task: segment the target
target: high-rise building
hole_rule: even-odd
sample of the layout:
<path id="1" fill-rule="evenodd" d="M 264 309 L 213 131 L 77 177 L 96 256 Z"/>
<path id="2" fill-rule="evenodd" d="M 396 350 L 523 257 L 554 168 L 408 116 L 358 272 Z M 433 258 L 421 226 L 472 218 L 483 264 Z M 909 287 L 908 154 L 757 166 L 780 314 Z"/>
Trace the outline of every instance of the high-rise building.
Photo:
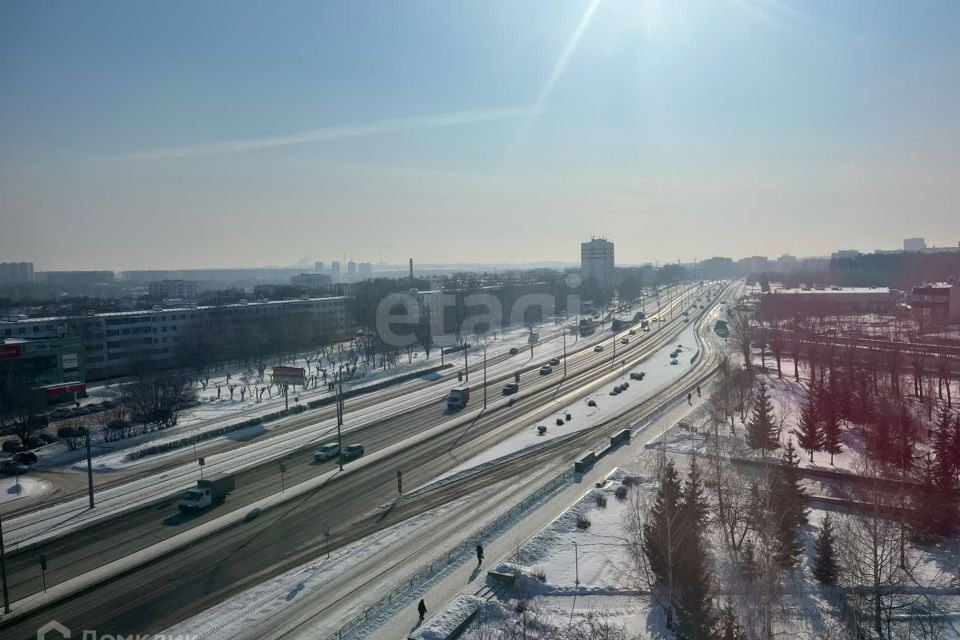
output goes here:
<path id="1" fill-rule="evenodd" d="M 357 264 L 357 271 L 359 275 L 365 276 L 369 276 L 372 272 L 372 264 L 368 262 L 362 262 Z"/>
<path id="2" fill-rule="evenodd" d="M 160 297 L 164 299 L 191 299 L 196 297 L 198 291 L 197 282 L 192 280 L 176 279 L 165 279 L 148 283 L 148 291 L 151 296 Z"/>
<path id="3" fill-rule="evenodd" d="M 354 276 L 357 272 L 357 263 L 351 259 L 347 264 L 347 273 Z"/>
<path id="4" fill-rule="evenodd" d="M 320 261 L 316 261 L 315 264 L 315 273 L 321 274 L 324 273 L 324 263 Z"/>
<path id="5" fill-rule="evenodd" d="M 593 238 L 588 242 L 581 243 L 581 276 L 585 281 L 593 278 L 604 290 L 613 290 L 615 273 L 614 264 L 614 244 L 604 238 Z"/>
<path id="6" fill-rule="evenodd" d="M 0 284 L 17 284 L 34 282 L 34 266 L 32 262 L 2 262 L 0 265 Z"/>
<path id="7" fill-rule="evenodd" d="M 331 262 L 331 272 L 334 276 L 338 276 L 340 273 L 340 262 L 338 261 L 335 261 Z"/>

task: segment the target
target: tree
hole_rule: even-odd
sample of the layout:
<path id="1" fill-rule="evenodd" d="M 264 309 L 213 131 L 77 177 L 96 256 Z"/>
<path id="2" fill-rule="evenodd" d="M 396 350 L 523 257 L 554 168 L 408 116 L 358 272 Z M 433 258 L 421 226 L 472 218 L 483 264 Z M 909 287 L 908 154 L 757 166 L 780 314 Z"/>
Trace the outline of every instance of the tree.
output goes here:
<path id="1" fill-rule="evenodd" d="M 697 459 L 693 457 L 690 463 L 690 467 L 683 488 L 682 502 L 684 526 L 690 527 L 694 530 L 702 530 L 706 525 L 709 512 L 709 505 L 704 494 L 704 486 Z"/>
<path id="2" fill-rule="evenodd" d="M 3 389 L 0 395 L 0 424 L 6 425 L 14 435 L 19 438 L 24 449 L 28 448 L 28 441 L 34 433 L 45 425 L 47 421 L 39 414 L 45 407 L 45 399 L 43 395 L 25 386 L 15 386 Z"/>
<path id="3" fill-rule="evenodd" d="M 807 522 L 807 495 L 800 483 L 799 462 L 792 440 L 789 439 L 782 455 L 782 462 L 771 477 L 771 505 L 773 520 L 776 526 L 775 555 L 777 562 L 783 567 L 791 567 L 796 564 L 802 551 L 797 536 L 797 528 Z"/>
<path id="4" fill-rule="evenodd" d="M 814 545 L 814 557 L 813 576 L 824 585 L 833 585 L 837 582 L 839 570 L 837 563 L 833 525 L 828 513 L 823 521 Z"/>
<path id="5" fill-rule="evenodd" d="M 933 447 L 936 462 L 935 471 L 935 477 L 936 483 L 941 489 L 948 490 L 952 489 L 955 483 L 957 461 L 954 452 L 954 424 L 950 410 L 943 406 L 938 417 L 937 428 L 934 434 Z"/>
<path id="6" fill-rule="evenodd" d="M 809 453 L 809 459 L 812 464 L 814 452 L 823 450 L 824 440 L 824 435 L 820 425 L 820 419 L 814 399 L 812 390 L 808 390 L 807 397 L 801 408 L 796 431 L 798 446 Z"/>
<path id="7" fill-rule="evenodd" d="M 751 318 L 748 312 L 739 306 L 735 306 L 728 309 L 730 321 L 729 324 L 733 341 L 743 358 L 745 368 L 749 370 L 752 365 L 751 358 L 752 348 L 752 344 L 754 337 L 754 329 Z"/>
<path id="8" fill-rule="evenodd" d="M 764 453 L 779 448 L 779 436 L 773 414 L 773 409 L 766 384 L 761 380 L 754 402 L 751 418 L 747 425 L 746 443 L 754 450 L 759 449 Z"/>
<path id="9" fill-rule="evenodd" d="M 732 604 L 728 601 L 721 611 L 717 633 L 714 635 L 720 640 L 748 640 L 748 636 L 736 617 Z"/>
<path id="10" fill-rule="evenodd" d="M 654 503 L 642 528 L 642 549 L 655 583 L 664 592 L 661 603 L 666 612 L 668 629 L 673 627 L 674 600 L 676 595 L 679 560 L 685 532 L 682 523 L 684 515 L 682 508 L 682 490 L 680 480 L 672 461 L 666 461 L 659 469 L 659 484 Z"/>

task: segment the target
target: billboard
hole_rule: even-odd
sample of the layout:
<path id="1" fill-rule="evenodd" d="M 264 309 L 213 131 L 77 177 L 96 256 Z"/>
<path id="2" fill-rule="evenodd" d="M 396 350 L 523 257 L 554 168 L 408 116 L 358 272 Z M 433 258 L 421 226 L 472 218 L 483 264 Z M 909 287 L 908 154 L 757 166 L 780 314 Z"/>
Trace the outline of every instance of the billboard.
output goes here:
<path id="1" fill-rule="evenodd" d="M 75 370 L 79 368 L 78 356 L 74 353 L 69 354 L 63 354 L 62 359 L 62 363 L 64 371 L 70 371 Z"/>
<path id="2" fill-rule="evenodd" d="M 276 366 L 272 368 L 272 381 L 277 384 L 294 384 L 305 385 L 305 369 L 301 367 Z"/>

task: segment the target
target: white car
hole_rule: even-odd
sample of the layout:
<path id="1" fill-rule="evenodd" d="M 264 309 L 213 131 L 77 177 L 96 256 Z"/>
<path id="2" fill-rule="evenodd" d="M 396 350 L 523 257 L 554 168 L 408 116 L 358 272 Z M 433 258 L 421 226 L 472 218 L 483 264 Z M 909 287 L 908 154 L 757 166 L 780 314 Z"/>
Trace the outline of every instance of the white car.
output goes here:
<path id="1" fill-rule="evenodd" d="M 539 371 L 540 375 L 547 375 L 551 373 L 552 373 L 552 368 L 553 367 L 548 364 L 546 364 L 541 367 Z"/>
<path id="2" fill-rule="evenodd" d="M 324 462 L 336 458 L 340 452 L 340 446 L 336 443 L 329 443 L 322 446 L 315 452 L 314 457 L 315 462 Z"/>

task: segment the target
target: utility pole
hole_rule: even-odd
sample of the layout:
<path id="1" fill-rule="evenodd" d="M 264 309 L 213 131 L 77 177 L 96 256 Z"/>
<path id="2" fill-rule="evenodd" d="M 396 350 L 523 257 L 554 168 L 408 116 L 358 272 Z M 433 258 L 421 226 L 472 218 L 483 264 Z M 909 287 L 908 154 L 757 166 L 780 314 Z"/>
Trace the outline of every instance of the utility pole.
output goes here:
<path id="1" fill-rule="evenodd" d="M 566 325 L 563 325 L 563 365 L 564 379 L 567 375 L 566 348 L 566 333 L 567 329 Z"/>
<path id="2" fill-rule="evenodd" d="M 616 356 L 616 346 L 617 344 L 616 333 L 614 330 L 613 337 L 613 355 L 611 364 L 615 366 Z"/>
<path id="3" fill-rule="evenodd" d="M 487 407 L 487 347 L 484 343 L 483 352 L 483 408 L 486 409 Z"/>
<path id="4" fill-rule="evenodd" d="M 467 354 L 468 346 L 465 340 L 463 346 L 464 361 L 465 381 L 469 383 L 469 374 L 468 359 Z"/>
<path id="5" fill-rule="evenodd" d="M 0 515 L 0 576 L 2 576 L 2 586 L 4 606 L 4 614 L 10 614 L 10 605 L 7 579 L 5 555 L 3 538 L 2 515 Z"/>
<path id="6" fill-rule="evenodd" d="M 343 424 L 343 415 L 344 411 L 342 393 L 342 381 L 343 367 L 341 364 L 338 371 L 338 386 L 336 403 L 337 407 L 337 426 L 338 448 L 338 458 L 339 470 L 343 472 L 342 443 L 342 435 L 341 428 Z"/>
<path id="7" fill-rule="evenodd" d="M 92 465 L 91 448 L 89 428 L 88 427 L 85 439 L 87 463 L 88 486 L 89 508 L 91 509 L 95 507 L 94 496 L 94 488 L 92 470 Z"/>

